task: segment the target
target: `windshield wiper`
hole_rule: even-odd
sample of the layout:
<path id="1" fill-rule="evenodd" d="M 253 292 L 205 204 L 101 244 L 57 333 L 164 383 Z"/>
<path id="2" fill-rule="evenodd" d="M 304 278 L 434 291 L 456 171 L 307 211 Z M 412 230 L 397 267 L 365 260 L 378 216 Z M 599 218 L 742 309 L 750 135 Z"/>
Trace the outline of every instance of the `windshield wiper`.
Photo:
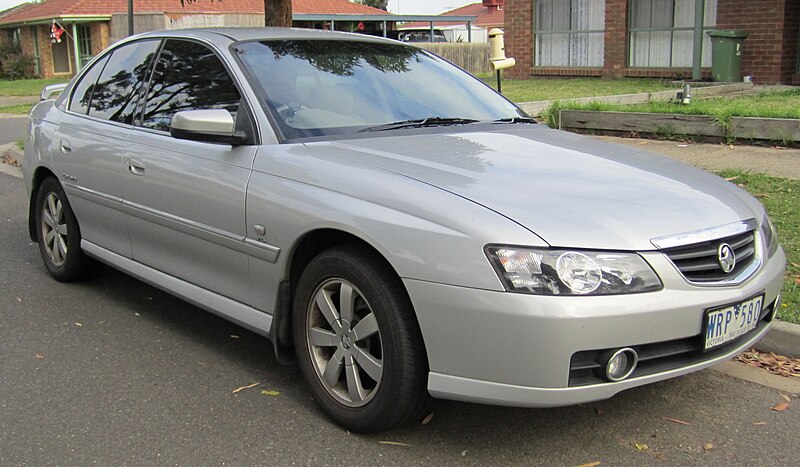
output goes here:
<path id="1" fill-rule="evenodd" d="M 534 124 L 537 122 L 533 119 L 528 117 L 512 117 L 499 119 L 492 121 L 495 123 L 530 123 Z"/>
<path id="2" fill-rule="evenodd" d="M 429 117 L 424 119 L 414 119 L 395 122 L 373 126 L 359 130 L 359 132 L 372 131 L 381 131 L 407 128 L 426 127 L 468 124 L 478 122 L 478 120 L 473 119 L 459 118 Z"/>

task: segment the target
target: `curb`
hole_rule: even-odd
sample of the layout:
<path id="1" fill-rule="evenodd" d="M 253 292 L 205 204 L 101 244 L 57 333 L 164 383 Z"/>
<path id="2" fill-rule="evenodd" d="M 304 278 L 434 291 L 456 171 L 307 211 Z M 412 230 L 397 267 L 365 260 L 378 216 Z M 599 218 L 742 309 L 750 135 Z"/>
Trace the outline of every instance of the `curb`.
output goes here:
<path id="1" fill-rule="evenodd" d="M 769 332 L 765 336 L 764 338 L 755 345 L 756 348 L 763 351 L 771 352 L 791 358 L 800 358 L 800 325 L 779 321 L 774 321 Z"/>

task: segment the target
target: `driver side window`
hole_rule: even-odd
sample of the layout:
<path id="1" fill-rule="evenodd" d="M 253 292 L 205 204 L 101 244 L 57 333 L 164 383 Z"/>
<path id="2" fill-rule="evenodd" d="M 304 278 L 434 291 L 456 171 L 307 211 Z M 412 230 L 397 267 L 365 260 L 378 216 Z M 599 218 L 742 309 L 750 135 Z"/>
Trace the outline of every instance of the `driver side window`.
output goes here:
<path id="1" fill-rule="evenodd" d="M 241 97 L 232 79 L 221 61 L 209 48 L 196 42 L 170 39 L 166 43 L 160 54 L 154 70 L 147 96 L 141 126 L 152 129 L 168 132 L 173 115 L 179 111 L 222 108 L 230 111 L 235 120 Z"/>

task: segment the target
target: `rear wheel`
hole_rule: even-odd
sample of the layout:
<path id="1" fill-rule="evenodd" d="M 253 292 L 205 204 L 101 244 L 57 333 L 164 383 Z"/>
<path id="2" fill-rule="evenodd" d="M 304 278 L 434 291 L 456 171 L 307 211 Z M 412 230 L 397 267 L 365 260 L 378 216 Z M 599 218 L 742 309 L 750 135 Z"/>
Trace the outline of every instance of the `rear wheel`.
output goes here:
<path id="1" fill-rule="evenodd" d="M 61 186 L 55 178 L 49 176 L 40 184 L 36 201 L 36 228 L 40 253 L 49 272 L 57 281 L 74 281 L 95 275 L 102 270 L 102 264 L 87 256 L 80 248 L 81 236 L 77 221 Z"/>
<path id="2" fill-rule="evenodd" d="M 293 323 L 294 340 L 299 364 L 315 398 L 324 412 L 336 422 L 352 431 L 371 432 L 388 429 L 421 415 L 430 399 L 425 387 L 428 369 L 420 332 L 408 297 L 398 278 L 382 261 L 353 247 L 346 247 L 321 253 L 312 261 L 300 278 L 295 297 Z"/>

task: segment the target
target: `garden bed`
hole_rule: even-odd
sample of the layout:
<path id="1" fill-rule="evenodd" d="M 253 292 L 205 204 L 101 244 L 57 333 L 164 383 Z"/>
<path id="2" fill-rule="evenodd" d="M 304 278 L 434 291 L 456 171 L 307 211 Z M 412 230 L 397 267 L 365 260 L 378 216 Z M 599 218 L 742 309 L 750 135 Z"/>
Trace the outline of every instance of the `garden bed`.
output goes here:
<path id="1" fill-rule="evenodd" d="M 723 138 L 727 140 L 757 140 L 778 141 L 786 144 L 800 142 L 800 120 L 750 117 L 731 117 L 727 120 L 722 120 L 717 117 L 698 115 L 592 111 L 570 110 L 558 110 L 557 126 L 562 129 L 589 131 L 595 130 L 642 134 L 653 134 L 666 137 L 685 136 L 695 136 Z"/>

